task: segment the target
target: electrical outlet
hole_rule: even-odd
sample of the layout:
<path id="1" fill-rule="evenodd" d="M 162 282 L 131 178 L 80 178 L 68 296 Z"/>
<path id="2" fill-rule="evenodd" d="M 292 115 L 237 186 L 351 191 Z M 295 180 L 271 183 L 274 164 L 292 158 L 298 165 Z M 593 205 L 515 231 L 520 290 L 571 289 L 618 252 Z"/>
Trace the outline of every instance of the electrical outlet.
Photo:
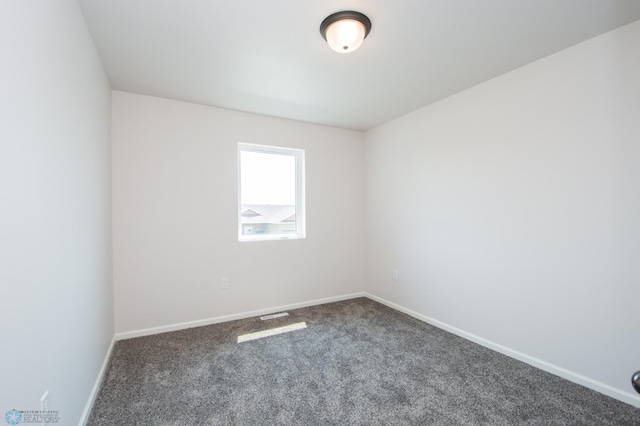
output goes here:
<path id="1" fill-rule="evenodd" d="M 229 286 L 229 281 L 227 277 L 222 277 L 220 281 L 221 283 L 221 288 L 223 289 L 227 289 Z"/>
<path id="2" fill-rule="evenodd" d="M 392 272 L 392 277 L 394 281 L 398 281 L 399 277 L 399 273 L 397 269 L 394 269 Z"/>

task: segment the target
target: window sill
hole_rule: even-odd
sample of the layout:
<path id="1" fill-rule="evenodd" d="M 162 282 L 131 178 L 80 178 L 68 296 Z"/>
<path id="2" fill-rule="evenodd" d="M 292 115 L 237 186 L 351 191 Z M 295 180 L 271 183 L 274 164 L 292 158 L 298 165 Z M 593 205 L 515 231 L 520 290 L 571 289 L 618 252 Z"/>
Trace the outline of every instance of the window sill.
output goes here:
<path id="1" fill-rule="evenodd" d="M 264 241 L 269 241 L 290 240 L 305 239 L 307 236 L 299 234 L 291 235 L 285 235 L 279 234 L 277 235 L 255 235 L 251 236 L 243 235 L 238 237 L 239 242 Z"/>

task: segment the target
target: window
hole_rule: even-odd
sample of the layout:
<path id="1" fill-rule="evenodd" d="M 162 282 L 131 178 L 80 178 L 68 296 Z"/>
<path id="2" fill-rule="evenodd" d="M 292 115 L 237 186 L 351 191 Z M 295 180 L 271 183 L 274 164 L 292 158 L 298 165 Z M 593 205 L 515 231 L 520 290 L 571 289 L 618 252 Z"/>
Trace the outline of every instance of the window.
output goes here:
<path id="1" fill-rule="evenodd" d="M 304 150 L 238 143 L 239 181 L 238 237 L 240 241 L 270 240 L 277 239 L 297 239 L 305 237 L 304 196 Z"/>

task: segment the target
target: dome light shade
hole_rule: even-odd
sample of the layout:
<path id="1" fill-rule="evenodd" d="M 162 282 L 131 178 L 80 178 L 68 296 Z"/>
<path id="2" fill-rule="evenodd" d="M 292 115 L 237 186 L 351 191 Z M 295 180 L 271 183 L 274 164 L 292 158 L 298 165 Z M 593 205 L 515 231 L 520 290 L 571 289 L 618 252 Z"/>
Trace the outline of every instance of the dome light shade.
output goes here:
<path id="1" fill-rule="evenodd" d="M 333 50 L 340 53 L 349 53 L 359 48 L 371 29 L 371 23 L 368 17 L 358 12 L 352 11 L 341 11 L 333 14 L 327 17 L 322 23 L 320 27 L 320 32 Z"/>

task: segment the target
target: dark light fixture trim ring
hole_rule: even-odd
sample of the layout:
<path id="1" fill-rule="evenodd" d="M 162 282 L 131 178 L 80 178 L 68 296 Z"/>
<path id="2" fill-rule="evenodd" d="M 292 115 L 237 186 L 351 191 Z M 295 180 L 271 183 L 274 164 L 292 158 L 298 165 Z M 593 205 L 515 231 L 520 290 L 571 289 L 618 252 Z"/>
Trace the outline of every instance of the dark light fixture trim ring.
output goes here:
<path id="1" fill-rule="evenodd" d="M 363 24 L 365 28 L 365 33 L 364 38 L 366 38 L 369 33 L 371 29 L 371 22 L 367 16 L 359 12 L 355 11 L 342 11 L 331 14 L 323 20 L 320 26 L 320 32 L 324 39 L 327 40 L 326 36 L 326 32 L 329 26 L 334 23 L 341 20 L 350 19 L 355 20 Z"/>

